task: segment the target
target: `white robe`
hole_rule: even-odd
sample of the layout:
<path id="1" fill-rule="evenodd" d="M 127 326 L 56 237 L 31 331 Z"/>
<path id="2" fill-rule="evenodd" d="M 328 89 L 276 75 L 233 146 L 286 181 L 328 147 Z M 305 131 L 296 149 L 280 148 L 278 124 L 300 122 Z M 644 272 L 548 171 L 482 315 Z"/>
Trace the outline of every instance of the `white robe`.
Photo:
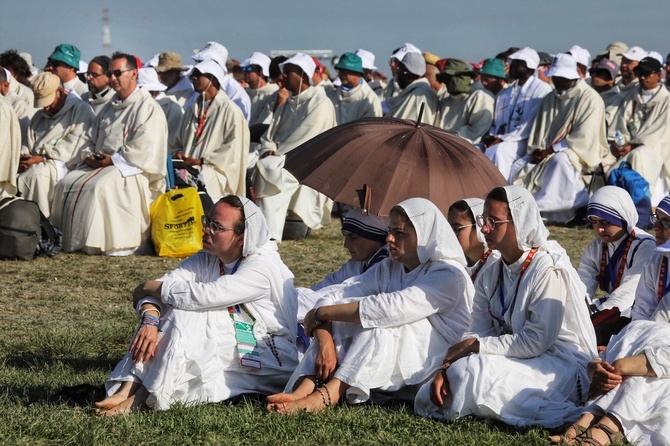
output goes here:
<path id="1" fill-rule="evenodd" d="M 16 176 L 18 168 L 21 148 L 21 131 L 18 119 L 12 107 L 1 94 L 0 97 L 0 198 L 17 195 L 17 187 Z"/>
<path id="2" fill-rule="evenodd" d="M 415 411 L 423 416 L 451 420 L 471 414 L 496 419 L 515 426 L 533 426 L 556 427 L 579 418 L 581 411 L 579 404 L 585 400 L 589 386 L 586 364 L 595 357 L 595 337 L 592 329 L 582 330 L 591 324 L 583 297 L 584 286 L 580 282 L 564 250 L 554 242 L 548 241 L 538 250 L 517 287 L 520 272 L 528 251 L 516 262 L 508 266 L 502 260 L 485 266 L 477 278 L 472 323 L 462 339 L 477 337 L 480 344 L 479 352 L 458 360 L 447 370 L 450 393 L 441 409 L 430 402 L 430 383 L 423 386 L 415 401 Z M 500 302 L 498 286 L 504 284 L 504 305 Z M 499 268 L 503 268 L 504 283 L 499 282 Z M 501 319 L 508 328 L 506 333 L 500 324 Z"/>
<path id="3" fill-rule="evenodd" d="M 150 217 L 149 210 L 151 202 L 164 191 L 167 153 L 167 124 L 165 116 L 158 103 L 143 89 L 138 88 L 124 102 L 118 102 L 117 95 L 109 102 L 97 117 L 90 130 L 90 145 L 81 151 L 81 159 L 91 154 L 103 151 L 112 156 L 113 165 L 104 168 L 92 169 L 82 164 L 57 183 L 53 201 L 51 221 L 64 232 L 63 250 L 67 252 L 81 250 L 91 254 L 106 253 L 111 255 L 132 253 L 149 238 Z"/>
<path id="4" fill-rule="evenodd" d="M 192 83 L 188 77 L 181 76 L 175 85 L 171 88 L 165 91 L 165 94 L 179 104 L 184 109 L 188 108 L 186 105 L 194 94 L 195 94 Z"/>
<path id="5" fill-rule="evenodd" d="M 105 384 L 109 395 L 115 393 L 124 381 L 140 381 L 150 393 L 147 404 L 155 410 L 166 410 L 174 403 L 193 404 L 218 402 L 246 393 L 272 394 L 281 391 L 297 364 L 295 291 L 292 284 L 293 276 L 278 256 L 276 244 L 269 242 L 254 254 L 243 258 L 234 274 L 230 265 L 225 276 L 220 275 L 218 258 L 202 251 L 185 261 L 176 269 L 161 278 L 162 284 L 160 329 L 155 357 L 144 364 L 135 364 L 130 354 L 126 355 L 117 366 Z M 257 342 L 261 368 L 242 366 L 238 357 L 235 329 L 227 307 L 241 304 L 254 316 L 253 335 Z M 235 320 L 253 323 L 245 311 L 235 312 Z"/>
<path id="6" fill-rule="evenodd" d="M 89 91 L 86 92 L 81 95 L 81 99 L 89 104 L 92 108 L 95 114 L 99 114 L 104 107 L 114 95 L 114 91 L 111 87 L 106 90 L 104 95 L 96 95 L 95 98 L 93 93 Z"/>
<path id="7" fill-rule="evenodd" d="M 313 229 L 317 229 L 330 222 L 331 200 L 311 188 L 299 184 L 295 177 L 283 168 L 286 154 L 301 144 L 335 126 L 335 109 L 322 88 L 310 87 L 297 95 L 289 97 L 275 112 L 270 126 L 261 139 L 260 156 L 269 151 L 275 151 L 278 155 L 271 155 L 259 160 L 252 178 L 257 199 L 257 203 L 267 221 L 273 238 L 279 241 L 282 237 L 287 211 L 291 210 L 300 217 L 307 226 Z"/>
<path id="8" fill-rule="evenodd" d="M 439 102 L 439 112 L 436 118 L 435 125 L 445 130 L 455 133 L 473 143 L 477 143 L 486 132 L 490 129 L 493 122 L 493 113 L 495 100 L 493 95 L 487 90 L 480 89 L 456 95 L 450 95 Z"/>
<path id="9" fill-rule="evenodd" d="M 416 121 L 418 120 L 421 107 L 424 103 L 424 111 L 421 120 L 422 123 L 433 124 L 439 110 L 439 102 L 436 93 L 432 89 L 428 80 L 424 78 L 419 78 L 411 83 L 394 96 L 385 98 L 382 103 L 382 109 L 385 117 L 391 117 Z M 389 83 L 389 86 L 398 84 L 393 84 Z"/>
<path id="10" fill-rule="evenodd" d="M 502 142 L 488 148 L 485 153 L 498 168 L 506 179 L 510 176 L 512 165 L 516 160 L 526 154 L 527 142 L 534 119 L 539 109 L 542 99 L 553 90 L 550 86 L 535 76 L 531 76 L 523 85 L 519 86 L 517 81 L 500 92 L 496 98 L 495 102 L 494 119 L 491 134 L 501 139 Z"/>
<path id="11" fill-rule="evenodd" d="M 260 124 L 268 124 L 271 122 L 274 111 L 276 97 L 275 93 L 279 90 L 279 85 L 267 83 L 266 85 L 257 89 L 246 88 L 246 91 L 250 99 L 251 105 L 251 109 L 249 122 L 249 126 Z"/>
<path id="12" fill-rule="evenodd" d="M 587 290 L 587 297 L 601 311 L 616 307 L 620 310 L 622 317 L 630 318 L 637 287 L 644 269 L 649 267 L 648 263 L 654 252 L 655 248 L 654 238 L 639 228 L 635 228 L 636 238 L 631 244 L 620 284 L 616 290 L 612 291 L 610 285 L 606 291 L 606 295 L 600 298 L 596 298 L 596 293 L 600 285 L 598 281 L 599 276 L 603 241 L 599 238 L 594 239 L 586 248 L 579 262 L 578 273 Z M 607 243 L 607 257 L 608 263 L 617 248 L 627 240 L 628 233 L 618 241 L 611 243 Z"/>
<path id="13" fill-rule="evenodd" d="M 30 121 L 36 110 L 32 106 L 28 106 L 21 98 L 11 91 L 8 91 L 4 98 L 7 100 L 14 110 L 14 111 L 19 123 L 21 132 L 21 145 L 27 145 Z"/>
<path id="14" fill-rule="evenodd" d="M 31 121 L 28 137 L 28 148 L 31 155 L 40 155 L 46 158 L 44 162 L 31 165 L 30 169 L 18 175 L 18 187 L 24 198 L 37 202 L 43 214 L 48 218 L 51 213 L 51 206 L 54 196 L 55 185 L 68 171 L 67 165 L 71 163 L 73 159 L 80 159 L 79 153 L 83 147 L 89 144 L 89 137 L 88 132 L 95 119 L 95 114 L 89 105 L 74 94 L 69 94 L 61 110 L 51 117 L 41 109 L 36 112 Z"/>
<path id="15" fill-rule="evenodd" d="M 365 81 L 360 84 L 348 91 L 341 88 L 331 90 L 328 95 L 335 108 L 337 125 L 339 125 L 359 119 L 369 117 L 382 117 L 381 101 Z"/>
<path id="16" fill-rule="evenodd" d="M 250 140 L 249 131 L 243 115 L 239 108 L 228 98 L 223 90 L 219 90 L 209 105 L 201 135 L 194 147 L 194 138 L 202 111 L 202 103 L 200 99 L 193 103 L 183 116 L 180 128 L 175 138 L 175 152 L 181 152 L 190 157 L 204 159 L 204 163 L 201 167 L 201 173 L 204 179 L 207 191 L 214 201 L 226 194 L 246 195 L 246 174 Z"/>
<path id="17" fill-rule="evenodd" d="M 168 153 L 173 153 L 175 150 L 175 139 L 179 131 L 184 112 L 183 108 L 175 101 L 171 98 L 164 95 L 164 93 L 161 93 L 155 98 L 165 115 L 168 127 Z"/>
<path id="18" fill-rule="evenodd" d="M 365 402 L 373 389 L 396 391 L 406 386 L 421 384 L 431 376 L 441 361 L 441 356 L 448 346 L 458 341 L 469 323 L 473 288 L 464 266 L 454 261 L 442 262 L 428 261 L 406 274 L 404 266 L 387 258 L 363 274 L 350 281 L 320 290 L 322 297 L 317 306 L 358 301 L 361 324 L 333 322 L 333 335 L 339 364 L 334 377 L 351 386 L 346 393 L 346 400 L 351 403 Z M 286 387 L 290 392 L 299 377 L 314 374 L 314 362 L 319 346 L 313 342 Z"/>

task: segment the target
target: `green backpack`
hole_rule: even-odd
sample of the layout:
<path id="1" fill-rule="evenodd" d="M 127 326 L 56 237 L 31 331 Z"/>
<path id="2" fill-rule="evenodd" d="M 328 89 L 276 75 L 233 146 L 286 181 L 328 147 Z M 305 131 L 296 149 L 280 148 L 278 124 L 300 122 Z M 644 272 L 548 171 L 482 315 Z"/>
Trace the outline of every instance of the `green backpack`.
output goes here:
<path id="1" fill-rule="evenodd" d="M 40 220 L 40 211 L 37 203 L 17 197 L 10 197 L 0 200 L 0 258 L 10 259 L 33 260 L 39 245 L 41 231 Z"/>

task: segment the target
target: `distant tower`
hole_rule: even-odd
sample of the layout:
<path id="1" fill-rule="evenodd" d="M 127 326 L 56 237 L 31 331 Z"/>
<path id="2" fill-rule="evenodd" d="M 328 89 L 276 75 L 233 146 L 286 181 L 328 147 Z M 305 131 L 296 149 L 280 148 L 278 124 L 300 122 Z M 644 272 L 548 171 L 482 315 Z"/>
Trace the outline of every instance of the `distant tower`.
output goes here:
<path id="1" fill-rule="evenodd" d="M 111 37 L 109 19 L 109 9 L 105 8 L 103 11 L 103 54 L 111 57 Z"/>

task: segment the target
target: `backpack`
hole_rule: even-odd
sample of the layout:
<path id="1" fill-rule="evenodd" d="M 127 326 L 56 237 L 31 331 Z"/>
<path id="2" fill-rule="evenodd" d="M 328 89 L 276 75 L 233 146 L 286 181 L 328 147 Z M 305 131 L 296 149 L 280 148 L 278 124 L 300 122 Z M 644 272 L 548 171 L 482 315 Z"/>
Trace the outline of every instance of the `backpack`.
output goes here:
<path id="1" fill-rule="evenodd" d="M 54 255 L 58 253 L 62 246 L 62 234 L 57 228 L 53 227 L 40 210 L 36 202 L 23 199 L 19 197 L 9 197 L 0 200 L 0 258 L 9 259 L 32 260 L 37 254 Z"/>
<path id="2" fill-rule="evenodd" d="M 612 170 L 609 175 L 608 184 L 617 186 L 623 188 L 629 193 L 636 208 L 639 217 L 638 224 L 641 228 L 645 228 L 649 226 L 651 214 L 651 195 L 649 183 L 636 171 L 631 167 L 630 163 L 623 161 L 618 168 Z"/>

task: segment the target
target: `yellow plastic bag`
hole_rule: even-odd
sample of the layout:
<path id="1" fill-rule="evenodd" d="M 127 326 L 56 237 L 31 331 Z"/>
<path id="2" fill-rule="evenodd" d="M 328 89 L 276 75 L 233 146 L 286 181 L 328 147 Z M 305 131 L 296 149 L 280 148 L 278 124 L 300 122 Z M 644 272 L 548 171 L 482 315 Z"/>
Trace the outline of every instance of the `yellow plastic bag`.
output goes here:
<path id="1" fill-rule="evenodd" d="M 202 227 L 201 218 L 204 213 L 198 191 L 194 186 L 189 188 L 174 189 L 166 192 L 153 202 L 150 209 L 151 223 L 151 233 L 156 252 L 160 256 L 183 258 L 194 254 L 202 249 Z"/>

